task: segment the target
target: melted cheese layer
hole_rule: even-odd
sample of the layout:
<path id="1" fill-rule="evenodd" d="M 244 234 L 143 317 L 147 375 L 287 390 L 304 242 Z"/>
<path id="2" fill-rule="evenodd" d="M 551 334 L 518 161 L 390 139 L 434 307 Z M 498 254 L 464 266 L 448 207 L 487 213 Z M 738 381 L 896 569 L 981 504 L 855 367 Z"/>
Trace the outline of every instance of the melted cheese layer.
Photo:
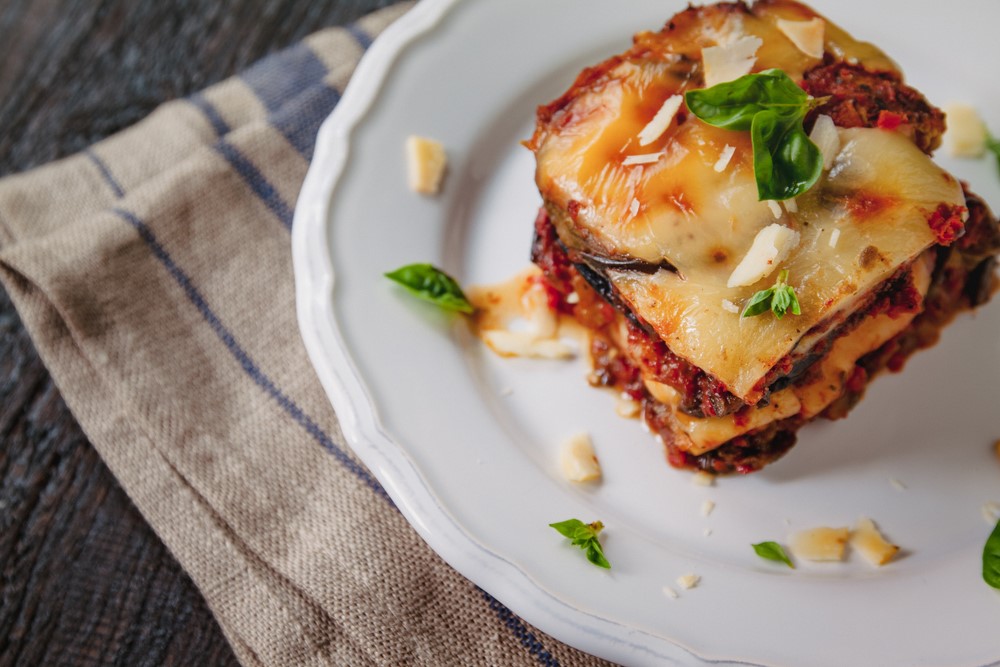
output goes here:
<path id="1" fill-rule="evenodd" d="M 800 242 L 782 263 L 803 307 L 801 316 L 741 318 L 723 307 L 726 302 L 742 307 L 754 293 L 771 285 L 773 275 L 750 285 L 728 288 L 726 282 L 761 230 L 776 222 L 773 206 L 758 200 L 749 133 L 715 129 L 682 111 L 654 142 L 640 147 L 639 134 L 669 97 L 701 86 L 700 50 L 749 35 L 762 39 L 753 71 L 779 67 L 795 78 L 820 61 L 802 52 L 776 25 L 777 19 L 810 20 L 817 15 L 795 2 L 757 2 L 750 13 L 731 4 L 683 11 L 663 32 L 638 34 L 633 50 L 605 64 L 561 99 L 551 118 L 543 120 L 530 143 L 537 156 L 536 180 L 564 244 L 574 249 L 677 267 L 677 273 L 609 270 L 609 278 L 632 311 L 651 326 L 673 352 L 719 379 L 732 393 L 752 405 L 763 395 L 765 378 L 774 365 L 794 350 L 810 329 L 845 317 L 877 286 L 935 242 L 927 217 L 941 204 L 958 207 L 965 202 L 960 185 L 901 134 L 879 129 L 838 129 L 841 149 L 819 183 L 792 205 L 778 210 L 779 223 L 799 233 Z M 856 60 L 873 69 L 895 68 L 875 47 L 855 41 L 828 22 L 823 47 L 835 58 Z M 735 151 L 723 170 L 714 169 L 729 146 Z"/>

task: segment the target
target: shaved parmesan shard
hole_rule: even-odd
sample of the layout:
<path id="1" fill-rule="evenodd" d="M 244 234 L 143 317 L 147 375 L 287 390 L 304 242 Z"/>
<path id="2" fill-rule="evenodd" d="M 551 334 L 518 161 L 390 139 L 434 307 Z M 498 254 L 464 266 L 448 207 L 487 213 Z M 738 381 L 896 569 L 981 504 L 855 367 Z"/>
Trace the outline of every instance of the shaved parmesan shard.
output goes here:
<path id="1" fill-rule="evenodd" d="M 623 166 L 628 166 L 655 163 L 665 154 L 662 152 L 656 152 L 658 153 L 653 153 L 630 155 L 625 158 L 622 163 Z"/>
<path id="2" fill-rule="evenodd" d="M 789 544 L 794 555 L 798 558 L 811 561 L 839 561 L 843 559 L 850 532 L 847 528 L 837 528 L 821 527 L 797 532 L 790 537 Z"/>
<path id="3" fill-rule="evenodd" d="M 776 24 L 779 30 L 803 53 L 813 58 L 820 59 L 824 56 L 824 44 L 825 22 L 822 18 L 817 17 L 807 21 L 795 21 L 783 19 L 778 19 Z"/>
<path id="4" fill-rule="evenodd" d="M 521 331 L 511 331 L 500 329 L 482 330 L 481 337 L 493 351 L 501 356 L 514 357 L 525 357 L 551 359 L 568 359 L 575 356 L 574 350 L 568 345 L 559 340 L 539 340 L 532 334 Z"/>
<path id="5" fill-rule="evenodd" d="M 947 120 L 947 131 L 945 135 L 945 140 L 949 148 L 949 152 L 955 157 L 972 158 L 979 158 L 985 153 L 987 138 L 987 129 L 976 109 L 968 104 L 954 103 L 945 106 Z"/>
<path id="6" fill-rule="evenodd" d="M 793 197 L 783 201 L 785 210 L 789 213 L 793 214 L 798 212 L 798 206 L 796 201 Z"/>
<path id="7" fill-rule="evenodd" d="M 584 482 L 597 480 L 601 478 L 602 472 L 589 435 L 582 432 L 574 435 L 563 442 L 560 452 L 560 465 L 563 476 L 569 481 L 576 482 Z"/>
<path id="8" fill-rule="evenodd" d="M 677 599 L 679 596 L 677 592 L 668 586 L 664 586 L 662 590 L 664 594 L 668 597 L 672 599 Z"/>
<path id="9" fill-rule="evenodd" d="M 898 553 L 899 547 L 888 542 L 877 529 L 871 519 L 862 516 L 850 537 L 850 543 L 853 549 L 857 550 L 862 556 L 872 564 L 878 566 L 884 565 Z"/>
<path id="10" fill-rule="evenodd" d="M 826 115 L 821 115 L 817 117 L 810 135 L 810 139 L 819 149 L 823 157 L 823 166 L 824 170 L 829 170 L 840 150 L 841 143 L 839 135 L 835 125 L 831 117 Z"/>
<path id="11" fill-rule="evenodd" d="M 722 309 L 728 312 L 733 313 L 739 313 L 740 309 L 738 305 L 731 301 L 727 299 L 722 299 Z"/>
<path id="12" fill-rule="evenodd" d="M 715 476 L 705 471 L 698 471 L 693 474 L 691 478 L 692 485 L 700 486 L 714 486 Z"/>
<path id="13" fill-rule="evenodd" d="M 735 147 L 727 144 L 722 151 L 718 160 L 713 167 L 714 171 L 721 173 L 727 168 L 735 152 Z"/>
<path id="14" fill-rule="evenodd" d="M 678 577 L 676 581 L 677 585 L 684 589 L 691 589 L 697 586 L 701 579 L 702 578 L 698 575 L 692 573 Z"/>
<path id="15" fill-rule="evenodd" d="M 447 162 L 445 150 L 441 143 L 432 139 L 416 136 L 410 136 L 406 141 L 406 148 L 409 188 L 415 192 L 432 195 L 438 193 Z"/>
<path id="16" fill-rule="evenodd" d="M 682 95 L 672 95 L 663 104 L 651 120 L 640 132 L 638 136 L 640 146 L 645 146 L 653 142 L 663 134 L 672 122 L 683 101 Z"/>
<path id="17" fill-rule="evenodd" d="M 772 214 L 774 215 L 775 219 L 781 219 L 783 213 L 782 209 L 780 205 L 777 201 L 773 200 L 765 200 Z"/>
<path id="18" fill-rule="evenodd" d="M 799 243 L 800 236 L 798 232 L 782 225 L 773 223 L 758 232 L 748 252 L 733 271 L 727 282 L 727 288 L 751 285 L 771 274 L 777 267 Z"/>
<path id="19" fill-rule="evenodd" d="M 708 88 L 718 84 L 728 82 L 750 73 L 756 61 L 756 52 L 764 42 L 757 36 L 743 36 L 725 45 L 706 47 L 701 50 L 704 69 L 705 87 Z"/>
<path id="20" fill-rule="evenodd" d="M 841 233 L 841 229 L 833 229 L 829 241 L 829 246 L 832 248 L 836 248 L 838 244 Z"/>
<path id="21" fill-rule="evenodd" d="M 701 512 L 702 516 L 706 517 L 711 514 L 715 507 L 715 503 L 710 500 L 705 500 L 702 504 L 701 508 Z"/>

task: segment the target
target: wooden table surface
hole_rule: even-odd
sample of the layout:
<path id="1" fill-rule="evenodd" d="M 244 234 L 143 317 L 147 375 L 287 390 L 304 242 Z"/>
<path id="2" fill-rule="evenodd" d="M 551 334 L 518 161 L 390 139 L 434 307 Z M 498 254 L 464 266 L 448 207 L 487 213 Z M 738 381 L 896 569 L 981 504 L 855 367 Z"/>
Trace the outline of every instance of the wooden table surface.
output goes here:
<path id="1" fill-rule="evenodd" d="M 101 664 L 128 665 L 235 665 L 237 661 L 196 588 L 128 499 L 77 424 L 37 354 L 7 295 L 0 290 L 0 665 Z M 161 102 L 189 94 L 237 72 L 264 55 L 295 42 L 321 27 L 346 23 L 393 0 L 270 0 L 221 2 L 217 0 L 0 0 L 0 176 L 19 172 L 75 152 L 143 118 Z"/>

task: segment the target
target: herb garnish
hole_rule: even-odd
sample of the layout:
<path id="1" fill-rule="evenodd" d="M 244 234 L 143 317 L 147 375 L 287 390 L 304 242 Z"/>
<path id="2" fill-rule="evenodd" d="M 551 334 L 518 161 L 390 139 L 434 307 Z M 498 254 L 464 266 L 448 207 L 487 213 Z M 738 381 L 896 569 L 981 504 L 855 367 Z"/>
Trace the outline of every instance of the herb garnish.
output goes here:
<path id="1" fill-rule="evenodd" d="M 399 268 L 383 275 L 402 285 L 410 292 L 419 298 L 432 302 L 445 309 L 470 314 L 475 310 L 455 280 L 446 273 L 430 264 L 422 263 L 414 263 Z"/>
<path id="2" fill-rule="evenodd" d="M 1000 138 L 995 137 L 988 133 L 987 132 L 986 145 L 986 149 L 994 154 L 996 158 L 998 170 L 1000 170 Z"/>
<path id="3" fill-rule="evenodd" d="M 561 534 L 572 541 L 573 545 L 578 546 L 586 552 L 587 560 L 599 567 L 610 569 L 611 565 L 604 555 L 602 547 L 598 539 L 598 535 L 604 527 L 601 521 L 585 524 L 577 519 L 570 519 L 565 521 L 549 524 L 553 528 Z"/>
<path id="4" fill-rule="evenodd" d="M 765 559 L 784 563 L 794 570 L 794 565 L 786 553 L 781 545 L 773 541 L 767 541 L 756 544 L 753 544 L 752 546 L 757 555 Z"/>
<path id="5" fill-rule="evenodd" d="M 803 120 L 810 110 L 822 103 L 822 99 L 812 98 L 781 70 L 771 69 L 755 74 L 751 74 L 704 89 L 688 91 L 685 95 L 686 104 L 693 114 L 708 124 L 725 129 L 751 132 L 755 174 L 759 200 L 784 200 L 798 196 L 814 185 L 822 173 L 823 157 L 818 147 L 810 140 L 803 127 Z"/>
<path id="6" fill-rule="evenodd" d="M 1000 589 L 1000 522 L 999 520 L 992 533 L 985 543 L 982 559 L 983 569 L 983 579 L 989 585 L 994 588 Z"/>
<path id="7" fill-rule="evenodd" d="M 772 287 L 757 292 L 750 298 L 740 317 L 746 318 L 759 315 L 770 310 L 777 319 L 782 319 L 786 312 L 790 312 L 795 315 L 801 315 L 801 308 L 793 287 L 787 284 L 788 270 L 782 270 L 779 274 L 777 281 Z"/>

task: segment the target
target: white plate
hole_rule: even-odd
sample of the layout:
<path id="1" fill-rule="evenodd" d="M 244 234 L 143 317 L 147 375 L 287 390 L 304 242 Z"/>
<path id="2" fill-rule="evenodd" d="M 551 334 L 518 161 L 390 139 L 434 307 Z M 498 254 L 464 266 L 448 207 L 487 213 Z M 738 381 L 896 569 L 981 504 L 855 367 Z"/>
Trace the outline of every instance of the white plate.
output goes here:
<path id="1" fill-rule="evenodd" d="M 299 319 L 305 343 L 349 441 L 425 540 L 454 567 L 537 627 L 585 651 L 628 664 L 725 662 L 805 665 L 872 664 L 980 665 L 1000 662 L 1000 595 L 980 580 L 980 553 L 990 528 L 979 513 L 983 503 L 1000 500 L 1000 466 L 989 447 L 1000 435 L 1000 302 L 956 321 L 938 346 L 913 358 L 903 374 L 881 377 L 848 420 L 809 426 L 785 459 L 753 476 L 723 479 L 713 488 L 695 487 L 687 474 L 668 468 L 660 447 L 638 424 L 615 416 L 612 397 L 585 385 L 581 364 L 497 359 L 469 334 L 460 321 L 406 296 L 381 274 L 405 263 L 429 260 L 469 283 L 499 282 L 526 266 L 538 197 L 532 182 L 533 158 L 518 142 L 530 135 L 535 107 L 564 91 L 580 68 L 626 48 L 635 30 L 656 28 L 685 4 L 680 0 L 503 0 L 425 0 L 375 42 L 333 116 L 324 124 L 296 212 L 293 241 Z M 903 65 L 912 83 L 939 104 L 964 99 L 984 111 L 990 125 L 1000 132 L 1000 86 L 996 85 L 994 29 L 1000 22 L 1000 5 L 990 0 L 954 4 L 883 0 L 873 16 L 870 1 L 817 2 L 818 9 L 859 37 L 879 44 Z M 822 525 L 852 525 L 861 514 L 873 517 L 906 552 L 889 566 L 875 570 L 854 554 L 843 564 L 800 564 L 795 571 L 756 558 L 751 542 L 785 539 L 791 530 Z M 443 140 L 451 160 L 443 194 L 433 199 L 414 195 L 405 187 L 404 139 L 414 133 Z M 606 479 L 593 489 L 564 483 L 554 463 L 559 441 L 580 429 L 592 433 Z M 603 520 L 610 573 L 593 567 L 546 524 L 571 517 Z M 1000 206 L 1000 180 L 992 163 L 941 160 L 989 200 Z M 689 571 L 703 577 L 698 587 L 670 600 L 661 589 Z M 699 512 L 706 498 L 717 504 L 710 517 Z"/>

